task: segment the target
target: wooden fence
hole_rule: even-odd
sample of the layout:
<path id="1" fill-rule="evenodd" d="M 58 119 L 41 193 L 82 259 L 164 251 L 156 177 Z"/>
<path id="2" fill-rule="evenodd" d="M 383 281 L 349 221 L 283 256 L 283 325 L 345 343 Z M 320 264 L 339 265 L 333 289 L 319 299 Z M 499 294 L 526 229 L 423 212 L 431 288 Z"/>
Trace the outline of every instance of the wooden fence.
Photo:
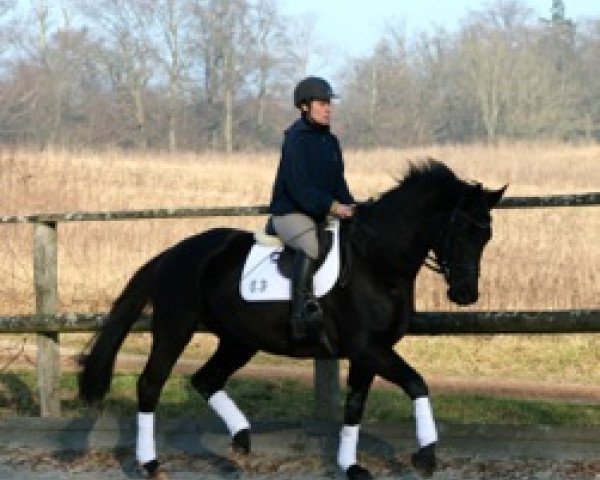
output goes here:
<path id="1" fill-rule="evenodd" d="M 33 257 L 36 304 L 36 315 L 0 316 L 0 333 L 36 333 L 38 340 L 37 374 L 41 416 L 60 416 L 60 399 L 59 334 L 64 333 L 96 331 L 104 320 L 106 314 L 57 313 L 57 229 L 59 224 L 74 221 L 110 221 L 144 219 L 186 218 L 266 215 L 266 206 L 183 209 L 165 209 L 85 213 L 48 214 L 0 217 L 0 224 L 28 223 L 33 225 L 34 245 Z M 523 334 L 540 333 L 551 333 L 600 332 L 600 309 L 583 309 L 556 311 L 499 311 L 477 312 L 424 312 L 418 314 L 408 333 L 420 335 L 494 334 L 505 333 Z M 337 400 L 339 392 L 339 369 L 337 360 L 316 360 L 315 365 L 315 396 L 318 407 L 317 416 L 324 418 L 333 418 L 337 409 Z M 516 197 L 504 198 L 498 208 L 577 207 L 600 205 L 600 192 L 574 195 L 560 195 L 540 197 Z M 142 318 L 134 327 L 135 332 L 149 331 L 149 318 Z"/>

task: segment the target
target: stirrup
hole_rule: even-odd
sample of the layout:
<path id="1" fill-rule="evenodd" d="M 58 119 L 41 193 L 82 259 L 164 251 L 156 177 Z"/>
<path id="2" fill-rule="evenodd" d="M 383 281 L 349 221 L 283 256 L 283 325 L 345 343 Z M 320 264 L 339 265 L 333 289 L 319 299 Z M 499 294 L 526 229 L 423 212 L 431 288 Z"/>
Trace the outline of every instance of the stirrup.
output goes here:
<path id="1" fill-rule="evenodd" d="M 314 338 L 321 332 L 324 324 L 323 313 L 320 304 L 316 298 L 307 298 L 303 304 L 301 313 L 294 313 L 290 318 L 290 329 L 292 340 L 299 342 Z"/>
<path id="2" fill-rule="evenodd" d="M 318 300 L 313 297 L 308 297 L 303 306 L 302 317 L 305 324 L 308 328 L 314 328 L 315 324 L 323 324 L 323 312 L 320 304 Z"/>

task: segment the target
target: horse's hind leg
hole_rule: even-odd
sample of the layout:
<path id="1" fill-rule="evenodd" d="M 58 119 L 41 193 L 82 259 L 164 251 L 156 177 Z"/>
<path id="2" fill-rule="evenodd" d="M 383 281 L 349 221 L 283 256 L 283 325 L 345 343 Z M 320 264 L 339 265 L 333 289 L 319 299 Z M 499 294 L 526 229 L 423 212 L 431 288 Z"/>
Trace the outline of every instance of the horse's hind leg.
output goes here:
<path id="1" fill-rule="evenodd" d="M 149 478 L 158 479 L 166 478 L 160 469 L 156 454 L 154 432 L 154 413 L 163 387 L 169 376 L 174 365 L 191 338 L 194 330 L 194 325 L 192 321 L 186 322 L 182 320 L 176 329 L 166 317 L 159 316 L 155 309 L 153 324 L 153 341 L 149 358 L 143 372 L 138 381 L 138 424 L 136 448 L 136 456 L 138 461 L 147 473 Z"/>
<path id="2" fill-rule="evenodd" d="M 216 351 L 203 367 L 198 370 L 192 378 L 192 385 L 208 403 L 215 413 L 224 421 L 232 438 L 232 447 L 234 452 L 246 454 L 250 452 L 250 424 L 244 415 L 223 389 L 226 382 L 232 374 L 247 363 L 257 351 L 231 340 L 221 338 Z"/>

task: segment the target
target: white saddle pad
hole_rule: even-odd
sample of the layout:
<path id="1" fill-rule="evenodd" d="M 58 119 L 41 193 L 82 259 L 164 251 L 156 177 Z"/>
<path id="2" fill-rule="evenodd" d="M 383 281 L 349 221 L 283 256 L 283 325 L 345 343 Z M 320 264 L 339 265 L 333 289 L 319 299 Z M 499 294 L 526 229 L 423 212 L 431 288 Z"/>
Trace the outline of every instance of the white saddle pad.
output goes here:
<path id="1" fill-rule="evenodd" d="M 240 283 L 240 292 L 243 299 L 247 301 L 265 301 L 290 300 L 291 294 L 291 284 L 290 280 L 281 275 L 277 267 L 277 258 L 283 250 L 283 246 L 265 246 L 256 242 L 251 249 L 245 263 Z M 327 228 L 333 233 L 332 246 L 323 263 L 315 274 L 313 282 L 314 292 L 317 297 L 321 297 L 329 292 L 336 283 L 340 270 L 339 221 L 333 219 Z"/>

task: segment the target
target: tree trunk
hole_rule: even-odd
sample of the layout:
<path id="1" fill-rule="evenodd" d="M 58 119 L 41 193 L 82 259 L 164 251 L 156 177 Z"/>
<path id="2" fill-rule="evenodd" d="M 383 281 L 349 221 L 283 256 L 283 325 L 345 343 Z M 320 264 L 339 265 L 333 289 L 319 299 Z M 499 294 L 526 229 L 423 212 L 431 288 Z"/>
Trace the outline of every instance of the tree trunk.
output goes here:
<path id="1" fill-rule="evenodd" d="M 177 80 L 171 77 L 170 83 L 169 96 L 169 151 L 173 152 L 177 150 L 177 92 Z"/>
<path id="2" fill-rule="evenodd" d="M 231 87 L 228 85 L 225 91 L 224 133 L 225 146 L 225 150 L 228 154 L 233 152 L 233 95 Z"/>
<path id="3" fill-rule="evenodd" d="M 48 138 L 47 142 L 47 146 L 57 147 L 60 135 L 59 135 L 61 127 L 62 121 L 62 89 L 61 85 L 57 84 L 58 82 L 55 78 L 54 81 L 53 114 L 52 125 Z"/>
<path id="4" fill-rule="evenodd" d="M 170 53 L 169 80 L 169 150 L 173 153 L 177 148 L 177 118 L 179 85 L 179 27 L 177 19 L 175 0 L 169 0 L 168 5 L 167 36 Z"/>
<path id="5" fill-rule="evenodd" d="M 264 124 L 265 119 L 266 103 L 266 74 L 261 73 L 258 98 L 257 119 L 257 125 L 261 128 Z"/>
<path id="6" fill-rule="evenodd" d="M 138 147 L 143 149 L 148 148 L 148 140 L 146 132 L 145 117 L 145 108 L 143 98 L 142 85 L 135 85 L 133 88 L 133 94 L 135 106 L 136 124 L 136 142 Z"/>

